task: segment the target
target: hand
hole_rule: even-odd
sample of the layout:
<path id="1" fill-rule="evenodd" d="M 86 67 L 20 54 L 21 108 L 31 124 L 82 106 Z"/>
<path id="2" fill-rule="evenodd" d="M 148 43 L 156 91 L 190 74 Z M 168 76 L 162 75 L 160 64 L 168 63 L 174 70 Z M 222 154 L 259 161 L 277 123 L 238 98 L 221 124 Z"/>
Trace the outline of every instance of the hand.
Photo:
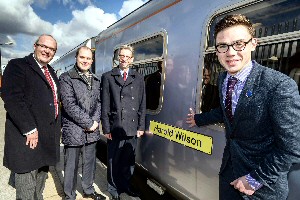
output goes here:
<path id="1" fill-rule="evenodd" d="M 251 195 L 256 191 L 254 190 L 253 190 L 246 180 L 245 176 L 243 176 L 239 178 L 230 183 L 230 184 L 234 186 L 234 188 L 247 195 Z"/>
<path id="2" fill-rule="evenodd" d="M 98 122 L 94 121 L 94 122 L 91 128 L 88 129 L 88 131 L 95 131 L 98 127 L 99 126 Z"/>
<path id="3" fill-rule="evenodd" d="M 194 118 L 195 113 L 192 108 L 189 109 L 190 113 L 189 112 L 188 116 L 186 120 L 186 123 L 189 124 L 189 127 L 192 127 L 196 125 Z"/>
<path id="4" fill-rule="evenodd" d="M 112 136 L 111 133 L 107 133 L 109 134 L 104 134 L 104 135 L 107 139 L 112 140 Z"/>
<path id="5" fill-rule="evenodd" d="M 30 148 L 33 149 L 37 146 L 38 142 L 38 131 L 33 132 L 32 134 L 26 135 L 26 145 L 29 145 Z"/>
<path id="6" fill-rule="evenodd" d="M 138 138 L 142 136 L 144 133 L 144 131 L 137 131 L 137 136 Z"/>

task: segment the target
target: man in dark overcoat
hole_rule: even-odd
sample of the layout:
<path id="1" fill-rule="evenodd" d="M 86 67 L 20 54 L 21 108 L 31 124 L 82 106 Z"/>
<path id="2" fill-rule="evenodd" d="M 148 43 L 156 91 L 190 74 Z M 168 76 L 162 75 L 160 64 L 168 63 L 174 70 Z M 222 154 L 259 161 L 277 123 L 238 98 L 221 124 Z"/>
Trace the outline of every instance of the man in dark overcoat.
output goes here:
<path id="1" fill-rule="evenodd" d="M 2 97 L 6 111 L 5 137 L 5 141 L 3 165 L 15 173 L 16 199 L 43 199 L 42 195 L 45 183 L 48 173 L 49 166 L 54 166 L 59 160 L 60 128 L 61 124 L 58 98 L 59 94 L 59 85 L 58 78 L 49 64 L 56 52 L 57 48 L 56 40 L 51 35 L 41 35 L 34 44 L 34 53 L 23 58 L 13 59 L 9 62 L 4 73 L 2 91 Z"/>
<path id="2" fill-rule="evenodd" d="M 101 119 L 103 132 L 107 138 L 108 150 L 108 168 L 107 172 L 108 186 L 108 190 L 112 196 L 113 199 L 119 199 L 119 194 L 125 192 L 132 196 L 138 196 L 139 194 L 133 188 L 130 183 L 135 164 L 135 151 L 137 144 L 137 138 L 143 135 L 145 127 L 146 100 L 145 95 L 145 85 L 143 76 L 137 72 L 129 68 L 130 63 L 132 63 L 134 58 L 133 48 L 125 45 L 120 47 L 118 51 L 119 61 L 119 66 L 102 75 L 101 88 L 101 108 Z"/>
<path id="3" fill-rule="evenodd" d="M 239 200 L 243 199 L 260 200 L 280 200 L 287 199 L 288 193 L 288 173 L 292 165 L 300 162 L 300 98 L 298 88 L 294 80 L 279 72 L 261 65 L 251 59 L 251 52 L 255 50 L 257 42 L 253 25 L 246 16 L 238 14 L 226 16 L 218 22 L 215 28 L 216 52 L 221 65 L 227 70 L 219 75 L 218 83 L 220 102 L 220 107 L 203 114 L 195 114 L 191 108 L 187 121 L 191 126 L 196 125 L 200 126 L 220 122 L 224 122 L 226 133 L 226 144 L 223 155 L 222 163 L 219 174 L 219 200 Z"/>

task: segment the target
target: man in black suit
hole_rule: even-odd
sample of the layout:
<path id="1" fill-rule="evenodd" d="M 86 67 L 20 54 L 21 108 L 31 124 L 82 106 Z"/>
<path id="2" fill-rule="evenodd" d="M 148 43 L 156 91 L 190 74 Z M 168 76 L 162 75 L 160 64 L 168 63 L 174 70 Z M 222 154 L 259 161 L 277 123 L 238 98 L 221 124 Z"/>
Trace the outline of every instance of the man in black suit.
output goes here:
<path id="1" fill-rule="evenodd" d="M 215 27 L 216 51 L 219 61 L 226 70 L 218 79 L 218 85 L 220 97 L 220 107 L 214 109 L 207 113 L 195 114 L 191 108 L 186 122 L 191 126 L 200 126 L 220 122 L 224 122 L 226 133 L 226 143 L 219 175 L 219 200 L 239 200 L 243 199 L 264 200 L 274 199 L 279 200 L 287 199 L 288 193 L 288 173 L 292 165 L 300 162 L 300 97 L 296 83 L 289 77 L 279 72 L 263 66 L 251 60 L 251 52 L 255 50 L 258 41 L 254 36 L 255 29 L 249 19 L 243 15 L 228 15 L 219 21 Z"/>
<path id="2" fill-rule="evenodd" d="M 41 35 L 33 45 L 34 53 L 19 59 L 12 59 L 8 64 L 4 73 L 2 91 L 2 97 L 5 104 L 4 106 L 7 112 L 6 116 L 5 133 L 5 141 L 3 165 L 15 173 L 16 198 L 24 200 L 43 199 L 43 191 L 48 173 L 49 166 L 55 165 L 59 160 L 60 126 L 60 114 L 58 98 L 59 94 L 59 83 L 56 75 L 48 63 L 53 59 L 57 49 L 57 44 L 55 39 L 50 35 Z"/>
<path id="3" fill-rule="evenodd" d="M 145 126 L 145 118 L 146 104 L 144 79 L 142 75 L 128 67 L 133 62 L 134 56 L 132 47 L 125 45 L 120 47 L 118 51 L 119 61 L 119 66 L 102 75 L 101 88 L 101 106 L 102 110 L 101 115 L 101 119 L 103 131 L 107 139 L 108 149 L 108 167 L 107 172 L 108 186 L 108 190 L 114 199 L 119 199 L 119 195 L 124 192 L 132 196 L 138 196 L 139 194 L 135 191 L 133 189 L 130 184 L 135 164 L 135 151 L 137 144 L 137 138 L 143 135 Z"/>

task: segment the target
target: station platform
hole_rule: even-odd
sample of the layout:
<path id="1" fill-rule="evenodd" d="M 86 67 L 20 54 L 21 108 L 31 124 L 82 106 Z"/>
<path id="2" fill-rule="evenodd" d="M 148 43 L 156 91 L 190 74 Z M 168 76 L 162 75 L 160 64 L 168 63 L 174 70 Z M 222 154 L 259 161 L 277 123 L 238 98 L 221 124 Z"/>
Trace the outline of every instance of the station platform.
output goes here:
<path id="1" fill-rule="evenodd" d="M 16 199 L 15 190 L 13 186 L 13 175 L 8 169 L 4 167 L 2 163 L 4 152 L 4 140 L 5 122 L 5 118 L 6 112 L 4 108 L 4 103 L 0 97 L 0 185 L 0 200 L 12 200 Z M 63 167 L 63 158 L 64 160 L 63 151 L 63 145 L 61 145 L 60 151 L 61 149 L 60 162 L 55 166 L 51 166 L 46 183 L 43 195 L 45 200 L 60 200 L 64 199 L 63 186 L 63 174 L 64 176 Z M 109 200 L 111 196 L 107 191 L 106 172 L 106 166 L 97 159 L 95 182 L 94 185 L 96 192 L 100 193 L 105 196 L 107 200 Z M 90 198 L 82 198 L 83 193 L 80 182 L 81 176 L 80 172 L 77 179 L 78 180 L 77 187 L 77 196 L 76 200 L 93 200 Z M 139 200 L 141 198 L 131 197 L 126 194 L 121 194 L 120 197 L 121 200 Z M 79 172 L 82 170 L 79 168 Z"/>

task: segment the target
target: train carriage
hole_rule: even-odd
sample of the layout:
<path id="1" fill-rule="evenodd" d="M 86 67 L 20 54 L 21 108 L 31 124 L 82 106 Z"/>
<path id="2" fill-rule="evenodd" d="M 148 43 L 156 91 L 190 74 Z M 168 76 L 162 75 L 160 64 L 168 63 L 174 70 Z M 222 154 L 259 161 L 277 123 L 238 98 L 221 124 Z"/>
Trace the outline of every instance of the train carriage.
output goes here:
<path id="1" fill-rule="evenodd" d="M 261 64 L 282 72 L 293 78 L 299 85 L 300 69 L 300 4 L 299 0 L 216 0 L 212 1 L 198 0 L 151 0 L 142 6 L 92 38 L 91 42 L 95 49 L 95 61 L 94 72 L 99 76 L 118 65 L 116 51 L 120 45 L 127 44 L 132 45 L 135 49 L 135 59 L 131 67 L 144 75 L 145 79 L 147 95 L 147 130 L 155 134 L 147 134 L 139 140 L 136 160 L 137 166 L 146 171 L 149 176 L 148 184 L 161 194 L 166 190 L 170 192 L 178 199 L 218 199 L 218 173 L 225 144 L 224 128 L 222 124 L 216 124 L 202 127 L 190 128 L 184 123 L 190 107 L 194 108 L 197 112 L 203 112 L 218 106 L 218 101 L 214 103 L 218 97 L 216 92 L 204 93 L 202 89 L 208 83 L 213 86 L 213 91 L 217 90 L 217 76 L 223 69 L 216 58 L 214 44 L 214 25 L 227 14 L 242 13 L 249 17 L 255 25 L 259 45 L 251 57 Z M 289 176 L 289 200 L 296 199 L 300 194 L 300 166 L 296 165 L 291 170 Z M 53 64 L 56 70 L 66 70 L 68 57 L 72 51 Z"/>

